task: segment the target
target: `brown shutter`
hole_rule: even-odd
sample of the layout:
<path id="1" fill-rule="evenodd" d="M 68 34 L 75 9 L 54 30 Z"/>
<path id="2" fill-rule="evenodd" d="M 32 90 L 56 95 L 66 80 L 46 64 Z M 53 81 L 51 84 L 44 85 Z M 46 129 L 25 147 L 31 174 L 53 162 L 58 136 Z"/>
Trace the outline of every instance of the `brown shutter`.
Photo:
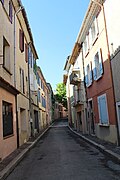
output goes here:
<path id="1" fill-rule="evenodd" d="M 21 52 L 24 52 L 24 33 L 20 28 L 19 30 L 19 48 Z"/>

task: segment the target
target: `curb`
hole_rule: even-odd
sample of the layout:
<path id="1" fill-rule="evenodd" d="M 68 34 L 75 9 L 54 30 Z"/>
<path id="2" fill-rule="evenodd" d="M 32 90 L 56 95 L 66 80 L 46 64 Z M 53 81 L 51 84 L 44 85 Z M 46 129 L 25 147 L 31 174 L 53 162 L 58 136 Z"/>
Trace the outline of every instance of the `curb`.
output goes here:
<path id="1" fill-rule="evenodd" d="M 73 133 L 77 135 L 82 139 L 88 143 L 92 145 L 96 148 L 100 150 L 100 151 L 108 156 L 114 160 L 118 163 L 120 163 L 120 155 L 112 151 L 105 148 L 104 146 L 93 141 L 80 134 L 76 132 L 69 126 L 68 127 Z"/>
<path id="2" fill-rule="evenodd" d="M 0 180 L 3 180 L 7 178 L 7 177 L 15 168 L 21 161 L 26 155 L 36 144 L 40 139 L 50 128 L 49 126 L 35 141 L 30 144 L 30 146 L 25 149 L 17 156 L 0 172 Z"/>

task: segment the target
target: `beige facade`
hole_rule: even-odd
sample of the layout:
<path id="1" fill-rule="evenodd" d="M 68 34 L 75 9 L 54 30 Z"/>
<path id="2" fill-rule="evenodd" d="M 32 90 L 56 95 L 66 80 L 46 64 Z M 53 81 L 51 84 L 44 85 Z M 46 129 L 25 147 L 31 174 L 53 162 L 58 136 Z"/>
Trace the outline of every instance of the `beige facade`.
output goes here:
<path id="1" fill-rule="evenodd" d="M 49 91 L 46 81 L 42 72 L 39 66 L 37 69 L 38 88 L 38 101 L 40 116 L 40 129 L 43 129 L 47 127 L 50 123 L 49 109 L 49 105 L 48 100 L 49 102 L 48 95 Z"/>
<path id="2" fill-rule="evenodd" d="M 17 111 L 18 115 L 19 135 L 19 144 L 20 146 L 26 142 L 29 139 L 30 135 L 30 117 L 29 94 L 29 86 L 28 67 L 28 48 L 30 43 L 32 47 L 31 36 L 31 32 L 32 31 L 28 30 L 29 25 L 27 19 L 24 8 L 23 8 L 21 3 L 18 1 L 14 1 L 15 10 L 17 10 L 13 13 L 14 17 L 14 49 L 15 47 L 14 58 L 15 73 L 14 82 L 15 86 L 20 92 L 20 93 L 17 97 Z"/>

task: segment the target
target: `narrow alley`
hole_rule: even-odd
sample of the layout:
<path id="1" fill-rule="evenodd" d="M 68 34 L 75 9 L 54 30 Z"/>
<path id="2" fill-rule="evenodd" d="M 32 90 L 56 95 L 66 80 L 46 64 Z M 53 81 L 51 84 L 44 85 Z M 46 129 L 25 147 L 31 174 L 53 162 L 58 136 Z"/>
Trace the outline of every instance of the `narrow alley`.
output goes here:
<path id="1" fill-rule="evenodd" d="M 120 167 L 102 154 L 101 152 L 85 142 L 72 132 L 69 129 L 66 121 L 59 121 L 54 123 L 51 127 L 39 141 L 37 144 L 27 155 L 8 177 L 7 180 L 34 180 L 32 179 L 39 180 L 51 180 L 49 179 L 56 180 L 91 180 L 95 179 L 100 180 L 119 180 L 120 174 Z"/>

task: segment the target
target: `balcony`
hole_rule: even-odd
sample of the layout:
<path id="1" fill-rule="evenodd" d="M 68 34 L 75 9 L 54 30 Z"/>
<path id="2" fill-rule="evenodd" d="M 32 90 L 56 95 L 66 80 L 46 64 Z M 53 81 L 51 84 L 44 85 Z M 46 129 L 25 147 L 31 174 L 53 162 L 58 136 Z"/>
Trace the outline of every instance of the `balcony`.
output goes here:
<path id="1" fill-rule="evenodd" d="M 77 72 L 78 71 L 73 71 L 69 77 L 70 79 L 70 84 L 77 85 L 81 82 L 80 76 L 79 75 L 79 71 Z"/>

